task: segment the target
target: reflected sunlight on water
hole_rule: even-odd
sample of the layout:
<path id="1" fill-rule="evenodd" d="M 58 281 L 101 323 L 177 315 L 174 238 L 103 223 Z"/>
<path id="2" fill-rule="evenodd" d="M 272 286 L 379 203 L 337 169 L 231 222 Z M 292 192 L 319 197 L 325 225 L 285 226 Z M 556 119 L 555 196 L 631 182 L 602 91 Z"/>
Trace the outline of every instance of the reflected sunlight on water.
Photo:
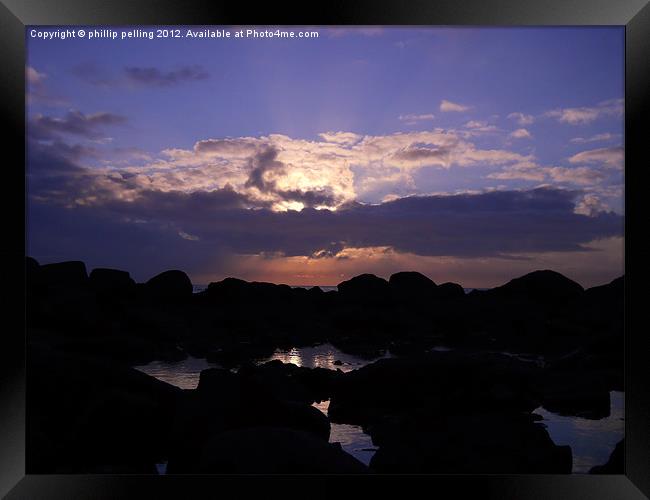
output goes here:
<path id="1" fill-rule="evenodd" d="M 616 445 L 624 436 L 624 415 L 625 411 L 624 392 L 612 391 L 610 395 L 611 402 L 610 416 L 599 420 L 592 420 L 579 417 L 561 416 L 550 412 L 541 407 L 533 411 L 545 419 L 540 422 L 545 425 L 553 441 L 558 445 L 570 445 L 573 453 L 573 473 L 587 473 L 591 467 L 603 464 L 607 462 Z"/>
<path id="2" fill-rule="evenodd" d="M 330 344 L 323 344 L 319 346 L 295 348 L 285 351 L 278 350 L 270 357 L 255 361 L 260 364 L 273 360 L 279 360 L 285 363 L 290 363 L 303 367 L 313 368 L 317 367 L 346 372 L 362 367 L 380 358 L 367 360 L 351 355 L 342 352 Z M 205 358 L 197 358 L 189 356 L 184 360 L 175 362 L 159 361 L 154 361 L 145 365 L 134 366 L 134 368 L 158 379 L 184 389 L 193 389 L 197 387 L 201 371 L 212 367 L 221 367 L 217 364 L 207 362 Z M 390 357 L 390 353 L 381 357 Z"/>
<path id="3" fill-rule="evenodd" d="M 377 358 L 366 360 L 353 355 L 343 353 L 338 349 L 330 344 L 324 344 L 313 347 L 309 347 L 293 348 L 285 351 L 277 350 L 272 356 L 260 361 L 263 362 L 274 360 L 279 360 L 285 363 L 291 363 L 301 367 L 314 368 L 324 368 L 334 370 L 339 369 L 344 372 L 348 372 L 352 370 L 360 368 L 379 359 L 391 357 L 389 353 Z"/>

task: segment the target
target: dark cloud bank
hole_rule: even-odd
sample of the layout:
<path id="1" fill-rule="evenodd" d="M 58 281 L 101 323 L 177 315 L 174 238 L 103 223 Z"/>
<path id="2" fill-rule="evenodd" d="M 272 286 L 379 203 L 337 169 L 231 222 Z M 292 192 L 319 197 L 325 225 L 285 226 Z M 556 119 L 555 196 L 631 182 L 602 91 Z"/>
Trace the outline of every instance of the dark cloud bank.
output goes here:
<path id="1" fill-rule="evenodd" d="M 375 206 L 351 205 L 335 212 L 308 208 L 298 212 L 273 212 L 267 209 L 248 209 L 246 197 L 227 188 L 211 192 L 182 193 L 146 191 L 134 202 L 108 201 L 99 205 L 71 208 L 42 203 L 31 203 L 28 222 L 30 254 L 47 261 L 76 258 L 103 265 L 111 265 L 150 275 L 164 268 L 177 267 L 197 272 L 217 262 L 220 256 L 235 254 L 281 253 L 288 256 L 309 255 L 322 250 L 321 255 L 332 255 L 344 247 L 390 246 L 399 251 L 431 256 L 483 257 L 554 251 L 578 251 L 595 239 L 622 235 L 623 218 L 613 213 L 604 213 L 591 217 L 573 213 L 575 193 L 542 187 L 531 191 L 505 191 L 480 194 L 405 198 Z M 196 238 L 187 240 L 180 233 Z"/>

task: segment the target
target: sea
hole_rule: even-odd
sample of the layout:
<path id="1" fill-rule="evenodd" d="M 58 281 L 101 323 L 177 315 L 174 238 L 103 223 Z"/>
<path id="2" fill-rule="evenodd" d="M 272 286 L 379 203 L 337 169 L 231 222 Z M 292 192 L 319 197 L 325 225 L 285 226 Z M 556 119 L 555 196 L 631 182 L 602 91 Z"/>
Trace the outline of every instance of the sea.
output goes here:
<path id="1" fill-rule="evenodd" d="M 292 288 L 304 288 L 309 289 L 317 286 L 325 292 L 333 291 L 337 291 L 338 287 L 335 285 L 330 285 L 326 286 L 322 285 L 303 285 L 299 286 L 292 286 Z M 207 289 L 208 285 L 200 284 L 193 284 L 193 293 L 199 293 Z M 487 288 L 464 288 L 465 294 L 469 293 L 474 290 L 481 290 L 479 291 L 487 290 Z"/>

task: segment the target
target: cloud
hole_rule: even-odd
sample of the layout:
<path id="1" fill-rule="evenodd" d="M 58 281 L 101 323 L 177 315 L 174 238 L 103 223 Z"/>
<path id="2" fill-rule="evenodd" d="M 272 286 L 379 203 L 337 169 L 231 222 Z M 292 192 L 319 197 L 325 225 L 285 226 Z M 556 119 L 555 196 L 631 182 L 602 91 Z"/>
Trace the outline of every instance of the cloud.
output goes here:
<path id="1" fill-rule="evenodd" d="M 32 67 L 28 66 L 26 68 L 26 80 L 29 85 L 38 85 L 42 83 L 47 76 L 43 73 L 38 72 L 37 70 Z"/>
<path id="2" fill-rule="evenodd" d="M 28 134 L 33 138 L 41 140 L 47 140 L 58 137 L 62 134 L 66 134 L 80 136 L 91 139 L 96 139 L 102 137 L 101 129 L 108 126 L 121 125 L 126 123 L 126 118 L 120 115 L 104 112 L 95 113 L 87 115 L 79 111 L 72 110 L 62 117 L 53 117 L 41 115 L 35 115 L 28 124 Z"/>
<path id="3" fill-rule="evenodd" d="M 544 116 L 556 118 L 560 122 L 575 125 L 587 124 L 606 116 L 621 116 L 623 113 L 623 99 L 613 99 L 611 100 L 603 101 L 592 107 L 562 108 L 549 111 L 544 114 Z"/>
<path id="4" fill-rule="evenodd" d="M 534 116 L 526 114 L 519 112 L 513 112 L 506 116 L 510 119 L 515 120 L 518 124 L 522 126 L 531 125 L 535 120 Z"/>
<path id="5" fill-rule="evenodd" d="M 178 233 L 180 237 L 186 240 L 193 241 L 199 241 L 200 239 L 199 237 L 186 233 L 183 231 L 179 231 Z"/>
<path id="6" fill-rule="evenodd" d="M 622 147 L 616 147 L 600 148 L 581 152 L 572 156 L 567 160 L 571 163 L 592 163 L 601 164 L 612 168 L 623 169 L 624 151 Z"/>
<path id="7" fill-rule="evenodd" d="M 122 73 L 118 75 L 111 74 L 108 70 L 92 62 L 84 62 L 73 67 L 71 71 L 73 75 L 92 85 L 105 88 L 122 87 L 169 87 L 192 81 L 201 81 L 210 78 L 210 74 L 200 65 L 183 65 L 167 70 L 155 67 L 130 66 L 122 68 Z"/>
<path id="8" fill-rule="evenodd" d="M 471 120 L 464 124 L 465 129 L 466 127 L 470 131 L 462 131 L 463 135 L 467 137 L 484 133 L 491 133 L 500 131 L 495 125 L 492 125 L 485 121 L 475 120 Z"/>
<path id="9" fill-rule="evenodd" d="M 261 207 L 271 206 L 274 210 L 298 209 L 307 206 L 335 208 L 353 200 L 377 201 L 399 188 L 412 195 L 415 187 L 412 176 L 418 169 L 429 167 L 445 169 L 520 164 L 534 161 L 533 156 L 500 149 L 481 149 L 454 131 L 433 130 L 375 136 L 354 134 L 350 132 L 328 132 L 319 135 L 320 140 L 312 141 L 275 134 L 257 137 L 214 138 L 197 141 L 191 149 L 170 148 L 149 159 L 141 153 L 131 159 L 135 164 L 128 164 L 128 157 L 113 155 L 114 161 L 103 161 L 110 169 L 93 168 L 93 176 L 129 175 L 129 190 L 192 191 L 221 189 L 228 183 L 238 192 L 258 201 Z M 113 184 L 116 191 L 124 188 L 124 184 Z"/>
<path id="10" fill-rule="evenodd" d="M 550 167 L 545 170 L 552 180 L 559 182 L 567 182 L 575 184 L 588 185 L 592 185 L 597 183 L 604 179 L 605 175 L 601 171 L 588 167 L 575 167 L 571 168 L 559 167 Z"/>
<path id="11" fill-rule="evenodd" d="M 275 197 L 279 197 L 284 202 L 288 202 L 283 207 L 301 209 L 305 207 L 330 206 L 336 206 L 340 201 L 329 186 L 325 186 L 320 188 L 308 190 L 296 189 L 283 189 L 279 186 L 277 178 L 286 175 L 285 164 L 277 160 L 278 150 L 273 147 L 266 147 L 250 159 L 249 176 L 244 186 L 248 188 L 255 188 L 261 193 L 266 195 L 271 194 Z"/>
<path id="12" fill-rule="evenodd" d="M 500 171 L 489 174 L 488 178 L 504 180 L 522 180 L 542 182 L 547 181 L 564 184 L 572 184 L 584 186 L 595 186 L 606 178 L 605 174 L 597 169 L 589 167 L 581 167 L 539 166 L 532 164 L 516 164 L 504 168 Z"/>
<path id="13" fill-rule="evenodd" d="M 271 259 L 256 255 L 240 257 L 229 262 L 228 274 L 251 280 L 259 280 L 305 286 L 318 285 L 332 285 L 364 272 L 369 272 L 388 279 L 390 275 L 406 269 L 421 272 L 439 283 L 452 281 L 467 287 L 492 287 L 504 284 L 514 276 L 521 276 L 537 269 L 554 269 L 587 287 L 604 284 L 624 273 L 622 262 L 623 247 L 622 238 L 615 237 L 593 242 L 586 246 L 585 251 L 568 252 L 549 252 L 542 254 L 523 254 L 513 257 L 462 258 L 442 256 L 420 256 L 413 254 L 396 252 L 388 247 L 365 248 L 361 249 L 348 248 L 338 253 L 329 252 L 317 259 L 312 257 L 276 257 Z M 196 275 L 196 282 L 205 283 L 222 279 L 225 275 L 208 271 Z"/>
<path id="14" fill-rule="evenodd" d="M 413 125 L 423 121 L 430 121 L 436 118 L 434 114 L 429 113 L 427 114 L 410 114 L 400 115 L 398 118 L 399 120 L 404 122 L 408 125 Z"/>
<path id="15" fill-rule="evenodd" d="M 171 86 L 190 81 L 198 81 L 208 79 L 210 75 L 201 65 L 191 65 L 189 66 L 182 66 L 174 70 L 165 71 L 155 67 L 126 67 L 124 70 L 127 80 L 133 83 L 140 85 L 164 87 Z"/>
<path id="16" fill-rule="evenodd" d="M 349 146 L 354 144 L 358 142 L 362 137 L 361 135 L 355 133 L 347 132 L 332 132 L 320 133 L 319 136 L 320 137 L 327 142 Z"/>
<path id="17" fill-rule="evenodd" d="M 492 173 L 487 175 L 487 178 L 503 180 L 517 180 L 536 181 L 541 182 L 545 180 L 547 176 L 547 172 L 536 164 L 524 163 L 504 167 L 501 171 Z"/>
<path id="18" fill-rule="evenodd" d="M 510 133 L 510 137 L 517 139 L 521 139 L 526 138 L 531 140 L 532 136 L 528 130 L 523 128 L 520 128 Z"/>
<path id="19" fill-rule="evenodd" d="M 388 200 L 393 196 L 407 196 L 427 193 L 420 184 L 419 169 L 483 168 L 492 170 L 478 175 L 492 179 L 549 182 L 590 187 L 603 181 L 605 177 L 598 169 L 585 166 L 566 167 L 562 166 L 545 167 L 538 165 L 535 156 L 504 149 L 478 148 L 463 131 L 437 129 L 375 136 L 342 131 L 320 133 L 317 140 L 298 139 L 279 134 L 256 137 L 229 137 L 198 140 L 190 149 L 169 148 L 155 155 L 139 151 L 122 153 L 103 148 L 104 157 L 97 158 L 97 151 L 88 148 L 66 151 L 60 141 L 50 149 L 55 161 L 68 160 L 81 170 L 70 179 L 33 179 L 40 188 L 32 191 L 40 200 L 70 206 L 90 206 L 111 199 L 132 201 L 145 192 L 177 192 L 181 193 L 212 192 L 228 188 L 246 200 L 246 207 L 276 211 L 299 210 L 306 208 L 339 210 L 355 202 L 375 203 Z M 30 135 L 31 139 L 52 140 L 64 132 L 86 138 L 97 138 L 102 127 L 121 121 L 103 114 L 85 115 L 78 113 L 59 119 L 39 117 Z M 486 122 L 471 121 L 466 124 L 469 131 L 490 127 Z M 596 151 L 576 158 L 587 163 L 603 156 Z M 81 154 L 95 160 L 92 168 L 82 168 Z M 41 158 L 46 155 L 47 145 L 40 144 Z M 183 232 L 193 234 L 182 225 Z"/>
<path id="20" fill-rule="evenodd" d="M 487 122 L 483 121 L 472 120 L 468 122 L 465 125 L 466 128 L 477 129 L 483 128 L 487 126 L 488 126 Z"/>
<path id="21" fill-rule="evenodd" d="M 589 193 L 584 195 L 580 201 L 576 204 L 575 213 L 590 216 L 594 216 L 601 212 L 609 210 L 609 207 L 597 194 Z"/>
<path id="22" fill-rule="evenodd" d="M 441 112 L 463 112 L 468 111 L 472 107 L 459 104 L 446 100 L 442 100 L 440 104 L 440 108 L 439 108 Z"/>
<path id="23" fill-rule="evenodd" d="M 234 139 L 230 138 L 220 139 L 211 139 L 198 141 L 194 146 L 195 153 L 203 154 L 227 157 L 245 158 L 255 153 L 260 146 L 261 142 L 254 138 L 243 137 Z"/>
<path id="24" fill-rule="evenodd" d="M 370 26 L 366 27 L 340 28 L 330 28 L 326 30 L 330 38 L 338 38 L 350 35 L 353 35 L 369 37 L 375 37 L 380 36 L 384 34 L 384 29 L 381 27 L 375 27 Z"/>
<path id="25" fill-rule="evenodd" d="M 594 142 L 607 141 L 619 138 L 620 134 L 603 133 L 601 134 L 597 134 L 587 138 L 577 137 L 570 139 L 571 143 L 581 144 Z"/>
<path id="26" fill-rule="evenodd" d="M 66 100 L 61 97 L 51 93 L 46 84 L 46 80 L 48 79 L 48 75 L 37 70 L 31 66 L 26 66 L 25 69 L 26 93 L 26 98 L 27 104 L 32 104 L 37 103 L 49 106 L 62 106 L 67 105 Z"/>
<path id="27" fill-rule="evenodd" d="M 32 202 L 29 230 L 30 252 L 35 254 L 89 257 L 110 260 L 109 252 L 129 256 L 147 269 L 179 259 L 187 266 L 207 266 L 215 256 L 250 255 L 292 256 L 335 255 L 352 258 L 355 249 L 389 248 L 393 252 L 427 256 L 452 256 L 460 258 L 503 257 L 522 253 L 571 252 L 585 251 L 587 243 L 598 239 L 622 235 L 623 217 L 612 213 L 594 212 L 591 217 L 573 212 L 580 192 L 545 188 L 523 191 L 496 191 L 473 194 L 409 197 L 374 205 L 351 204 L 336 211 L 307 209 L 300 211 L 275 212 L 267 209 L 249 210 L 247 198 L 225 187 L 211 192 L 186 193 L 153 191 L 143 192 L 132 201 L 112 200 L 93 206 L 64 207 Z M 116 241 L 120 244 L 107 247 L 106 241 Z"/>
<path id="28" fill-rule="evenodd" d="M 167 268 L 181 268 L 193 273 L 230 274 L 248 258 L 307 266 L 310 260 L 354 262 L 357 269 L 366 264 L 363 255 L 388 256 L 409 255 L 440 259 L 508 258 L 513 255 L 552 252 L 586 252 L 590 241 L 622 234 L 622 216 L 602 212 L 608 208 L 601 193 L 544 188 L 527 191 L 499 191 L 443 195 L 411 196 L 415 187 L 411 173 L 425 163 L 443 168 L 494 165 L 530 173 L 540 173 L 532 157 L 508 151 L 482 149 L 450 132 L 438 130 L 378 136 L 349 136 L 333 133 L 334 142 L 300 140 L 281 135 L 198 140 L 190 150 L 170 149 L 161 157 L 137 166 L 84 168 L 85 159 L 98 157 L 93 145 L 69 145 L 55 139 L 44 142 L 29 139 L 27 173 L 29 198 L 28 251 L 47 260 L 86 259 L 91 266 L 122 267 L 148 277 Z M 359 203 L 365 192 L 386 200 L 377 204 Z M 104 119 L 80 120 L 103 127 Z M 586 170 L 574 166 L 575 173 L 587 174 Z M 570 174 L 555 169 L 557 178 Z"/>

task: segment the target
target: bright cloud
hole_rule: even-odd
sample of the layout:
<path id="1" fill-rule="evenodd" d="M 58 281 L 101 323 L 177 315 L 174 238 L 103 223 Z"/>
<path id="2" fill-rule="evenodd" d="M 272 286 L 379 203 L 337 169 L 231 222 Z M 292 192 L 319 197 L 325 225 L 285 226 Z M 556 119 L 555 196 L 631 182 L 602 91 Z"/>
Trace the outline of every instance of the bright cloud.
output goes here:
<path id="1" fill-rule="evenodd" d="M 467 111 L 471 109 L 471 107 L 446 100 L 442 100 L 440 104 L 440 108 L 439 108 L 441 112 L 463 112 Z"/>
<path id="2" fill-rule="evenodd" d="M 605 176 L 601 171 L 587 167 L 575 167 L 571 168 L 559 167 L 550 167 L 545 170 L 553 181 L 562 182 L 584 185 L 592 185 L 602 180 Z"/>
<path id="3" fill-rule="evenodd" d="M 428 113 L 426 114 L 409 114 L 401 115 L 398 117 L 400 121 L 404 121 L 407 125 L 411 125 L 416 124 L 423 121 L 430 121 L 435 118 L 434 114 Z"/>
<path id="4" fill-rule="evenodd" d="M 514 131 L 510 134 L 510 137 L 517 139 L 521 139 L 526 138 L 530 139 L 532 136 L 530 132 L 527 129 L 521 128 Z"/>
<path id="5" fill-rule="evenodd" d="M 535 120 L 533 115 L 526 114 L 519 112 L 513 112 L 508 115 L 508 118 L 516 121 L 519 125 L 524 126 L 533 124 Z"/>
<path id="6" fill-rule="evenodd" d="M 602 117 L 609 116 L 620 116 L 623 112 L 623 99 L 613 99 L 611 100 L 603 101 L 592 107 L 560 108 L 546 112 L 544 116 L 556 118 L 560 122 L 575 125 L 588 124 Z"/>
<path id="7" fill-rule="evenodd" d="M 573 164 L 578 163 L 590 163 L 601 164 L 612 168 L 623 169 L 624 152 L 622 147 L 610 147 L 608 148 L 601 148 L 580 152 L 570 157 L 568 161 Z"/>
<path id="8" fill-rule="evenodd" d="M 319 135 L 324 141 L 348 146 L 354 144 L 359 141 L 362 137 L 361 135 L 349 132 L 328 132 L 319 134 Z"/>
<path id="9" fill-rule="evenodd" d="M 621 136 L 617 134 L 605 133 L 597 134 L 587 138 L 579 137 L 572 138 L 569 142 L 579 144 L 595 142 L 608 141 L 615 139 Z"/>

